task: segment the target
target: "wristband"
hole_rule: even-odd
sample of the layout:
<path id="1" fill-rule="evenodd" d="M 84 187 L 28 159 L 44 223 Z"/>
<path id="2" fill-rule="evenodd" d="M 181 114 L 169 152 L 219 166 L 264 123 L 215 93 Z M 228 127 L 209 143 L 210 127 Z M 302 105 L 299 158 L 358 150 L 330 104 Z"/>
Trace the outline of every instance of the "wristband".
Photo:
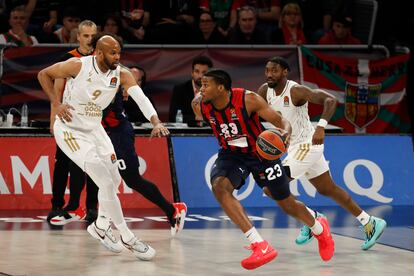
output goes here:
<path id="1" fill-rule="evenodd" d="M 327 120 L 321 118 L 317 124 L 317 126 L 324 128 L 326 127 L 328 123 Z"/>

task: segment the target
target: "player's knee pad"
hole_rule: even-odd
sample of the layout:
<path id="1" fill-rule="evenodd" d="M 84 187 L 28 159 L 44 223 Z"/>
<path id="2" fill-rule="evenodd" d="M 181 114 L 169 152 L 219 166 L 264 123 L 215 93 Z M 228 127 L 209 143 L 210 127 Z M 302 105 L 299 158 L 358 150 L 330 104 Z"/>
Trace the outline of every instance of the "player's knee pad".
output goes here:
<path id="1" fill-rule="evenodd" d="M 122 180 L 121 176 L 119 172 L 119 168 L 125 165 L 122 160 L 117 160 L 113 161 L 108 159 L 106 160 L 104 160 L 104 164 L 111 176 L 111 178 L 115 185 L 116 189 L 117 189 L 120 184 Z"/>

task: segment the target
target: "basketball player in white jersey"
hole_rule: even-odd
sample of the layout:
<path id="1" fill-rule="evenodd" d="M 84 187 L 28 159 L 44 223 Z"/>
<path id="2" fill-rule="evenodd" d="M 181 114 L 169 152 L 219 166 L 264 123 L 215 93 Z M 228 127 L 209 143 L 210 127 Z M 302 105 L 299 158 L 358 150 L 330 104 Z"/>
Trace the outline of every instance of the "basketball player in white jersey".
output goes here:
<path id="1" fill-rule="evenodd" d="M 273 57 L 266 63 L 265 74 L 267 82 L 259 88 L 258 93 L 277 111 L 281 112 L 282 116 L 288 120 L 292 127 L 292 132 L 288 154 L 284 161 L 284 167 L 291 179 L 297 179 L 302 176 L 306 177 L 315 187 L 320 194 L 331 198 L 356 217 L 363 227 L 365 234 L 365 240 L 361 247 L 365 251 L 374 245 L 386 227 L 386 222 L 382 219 L 368 215 L 350 196 L 347 192 L 335 184 L 330 174 L 328 164 L 324 156 L 324 148 L 325 128 L 335 111 L 337 103 L 336 98 L 321 89 L 312 89 L 287 79 L 290 68 L 286 60 L 280 57 Z M 310 120 L 308 113 L 308 102 L 323 105 L 323 112 L 315 130 Z M 313 236 L 308 226 L 303 226 L 299 235 L 296 240 L 296 244 L 305 244 L 312 240 Z M 315 216 L 323 215 L 312 211 Z"/>
<path id="2" fill-rule="evenodd" d="M 96 55 L 70 59 L 66 61 L 57 63 L 40 71 L 38 75 L 39 82 L 51 101 L 52 111 L 56 114 L 56 120 L 54 124 L 54 136 L 58 145 L 66 155 L 89 175 L 99 188 L 98 196 L 99 204 L 98 219 L 88 227 L 88 232 L 110 250 L 114 252 L 121 252 L 123 246 L 132 251 L 136 257 L 142 260 L 151 260 L 155 255 L 155 250 L 135 236 L 130 230 L 125 222 L 117 193 L 121 178 L 117 167 L 122 168 L 123 160 L 117 160 L 112 143 L 101 124 L 102 116 L 102 110 L 110 104 L 121 85 L 136 102 L 146 117 L 154 127 L 150 135 L 158 137 L 168 135 L 169 131 L 161 123 L 154 108 L 137 83 L 129 70 L 119 64 L 121 48 L 119 42 L 112 36 L 106 35 L 98 40 L 96 48 Z M 64 94 L 63 103 L 60 103 L 59 97 L 54 91 L 53 80 L 67 78 Z M 121 242 L 116 239 L 112 232 L 110 221 L 105 218 L 109 216 L 120 232 Z"/>

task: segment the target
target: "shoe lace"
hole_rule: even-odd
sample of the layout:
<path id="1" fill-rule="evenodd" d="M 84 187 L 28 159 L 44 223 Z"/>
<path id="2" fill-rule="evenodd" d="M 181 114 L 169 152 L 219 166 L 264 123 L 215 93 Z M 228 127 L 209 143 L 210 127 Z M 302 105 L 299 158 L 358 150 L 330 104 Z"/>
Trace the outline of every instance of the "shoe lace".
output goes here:
<path id="1" fill-rule="evenodd" d="M 106 231 L 106 235 L 114 242 L 117 242 L 117 240 L 113 233 L 111 226 L 110 225 Z"/>
<path id="2" fill-rule="evenodd" d="M 300 233 L 302 236 L 306 236 L 310 237 L 312 234 L 312 233 L 309 227 L 305 225 L 301 228 Z"/>

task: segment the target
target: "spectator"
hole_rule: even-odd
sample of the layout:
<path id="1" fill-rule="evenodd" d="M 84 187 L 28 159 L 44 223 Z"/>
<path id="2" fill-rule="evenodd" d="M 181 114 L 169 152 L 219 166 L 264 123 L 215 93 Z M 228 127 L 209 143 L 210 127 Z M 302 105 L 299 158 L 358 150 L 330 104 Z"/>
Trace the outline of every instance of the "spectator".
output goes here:
<path id="1" fill-rule="evenodd" d="M 143 42 L 145 37 L 145 28 L 149 27 L 150 19 L 150 11 L 149 13 L 150 6 L 147 1 L 143 0 L 137 0 L 133 1 L 125 0 L 121 0 L 121 13 L 122 27 L 126 30 L 128 34 L 127 39 L 135 43 Z"/>
<path id="2" fill-rule="evenodd" d="M 211 14 L 207 12 L 201 12 L 199 20 L 199 28 L 196 32 L 195 39 L 194 43 L 199 44 L 226 44 L 227 42 L 226 38 L 220 33 L 214 20 Z"/>
<path id="3" fill-rule="evenodd" d="M 229 35 L 230 31 L 234 29 L 237 23 L 237 10 L 240 6 L 240 3 L 236 0 L 200 0 L 200 7 L 203 11 L 210 12 L 218 26 L 218 30 L 222 33 L 222 35 L 226 37 Z"/>
<path id="4" fill-rule="evenodd" d="M 10 27 L 9 31 L 0 35 L 0 44 L 5 44 L 10 43 L 20 47 L 26 46 L 30 46 L 38 44 L 38 41 L 35 36 L 31 36 L 26 33 L 26 29 L 28 24 L 28 19 L 26 11 L 25 6 L 21 5 L 23 6 L 18 6 L 13 9 L 10 14 L 9 19 L 9 23 Z"/>
<path id="5" fill-rule="evenodd" d="M 278 44 L 297 45 L 306 44 L 307 42 L 303 29 L 303 22 L 302 13 L 299 5 L 295 3 L 287 3 L 283 8 L 281 13 L 281 17 L 279 23 L 279 28 L 272 36 L 273 43 Z"/>
<path id="6" fill-rule="evenodd" d="M 199 5 L 197 0 L 184 0 L 176 1 L 154 0 L 150 0 L 150 23 L 150 31 L 147 35 L 151 43 L 167 43 L 172 44 L 176 43 L 183 44 L 191 41 L 191 38 L 194 33 L 195 27 L 195 19 L 198 18 Z"/>
<path id="7" fill-rule="evenodd" d="M 110 14 L 105 17 L 103 22 L 102 27 L 103 32 L 115 35 L 124 43 L 127 43 L 124 39 L 125 36 L 123 30 L 121 20 L 119 17 L 113 14 Z"/>
<path id="8" fill-rule="evenodd" d="M 55 38 L 53 31 L 57 22 L 58 11 L 59 5 L 59 1 L 55 0 L 28 0 L 26 7 L 30 24 L 28 28 L 28 33 L 34 34 L 38 38 L 40 42 L 54 42 Z"/>
<path id="9" fill-rule="evenodd" d="M 204 73 L 213 66 L 211 59 L 205 56 L 199 56 L 194 58 L 192 64 L 191 80 L 185 82 L 174 86 L 173 91 L 172 98 L 170 103 L 169 114 L 169 122 L 176 122 L 176 118 L 177 110 L 181 110 L 183 115 L 183 123 L 190 123 L 195 121 L 195 116 L 192 108 L 191 103 L 195 95 L 198 93 L 201 86 L 201 78 Z"/>
<path id="10" fill-rule="evenodd" d="M 67 7 L 63 13 L 63 19 L 62 17 L 63 26 L 55 31 L 54 32 L 55 36 L 57 37 L 58 43 L 76 43 L 77 41 L 77 32 L 78 26 L 81 20 L 81 17 L 75 7 Z"/>
<path id="11" fill-rule="evenodd" d="M 234 31 L 230 33 L 229 42 L 231 44 L 267 44 L 270 42 L 268 37 L 266 36 L 265 32 L 257 28 L 257 21 L 256 16 L 257 16 L 256 12 L 254 8 L 249 6 L 244 6 L 239 10 L 238 15 L 238 25 Z"/>
<path id="12" fill-rule="evenodd" d="M 280 0 L 241 0 L 241 6 L 250 6 L 255 8 L 257 16 L 257 28 L 265 32 L 268 37 L 270 37 L 271 33 L 275 31 L 277 28 L 281 10 L 281 5 Z"/>
<path id="13" fill-rule="evenodd" d="M 346 16 L 338 15 L 333 18 L 333 22 L 331 31 L 326 34 L 319 40 L 318 44 L 339 45 L 352 45 L 361 44 L 360 40 L 352 35 L 351 31 L 352 23 L 352 19 Z"/>

